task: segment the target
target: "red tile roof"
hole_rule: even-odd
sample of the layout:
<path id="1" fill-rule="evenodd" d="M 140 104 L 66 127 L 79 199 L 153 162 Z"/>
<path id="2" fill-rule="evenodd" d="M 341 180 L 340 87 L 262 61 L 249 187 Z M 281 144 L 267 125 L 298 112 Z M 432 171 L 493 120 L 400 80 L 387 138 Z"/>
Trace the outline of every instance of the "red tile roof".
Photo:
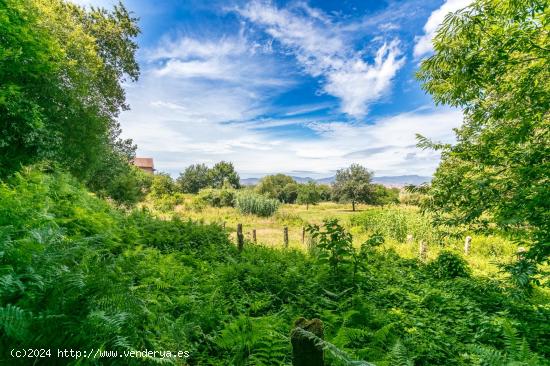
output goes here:
<path id="1" fill-rule="evenodd" d="M 149 158 L 137 157 L 133 160 L 133 164 L 138 167 L 141 168 L 154 168 L 153 159 L 154 158 Z"/>

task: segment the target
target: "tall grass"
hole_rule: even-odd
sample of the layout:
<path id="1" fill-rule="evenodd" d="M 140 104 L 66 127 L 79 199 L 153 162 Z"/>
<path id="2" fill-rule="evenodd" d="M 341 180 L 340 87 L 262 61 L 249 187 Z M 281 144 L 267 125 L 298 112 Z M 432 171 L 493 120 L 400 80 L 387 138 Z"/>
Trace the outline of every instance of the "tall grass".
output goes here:
<path id="1" fill-rule="evenodd" d="M 367 232 L 382 234 L 385 238 L 390 238 L 399 242 L 405 242 L 408 235 L 412 235 L 415 240 L 426 240 L 430 242 L 438 241 L 441 237 L 439 232 L 432 226 L 428 217 L 422 215 L 416 208 L 410 207 L 394 207 L 390 206 L 383 208 L 371 208 L 366 211 L 351 217 L 350 222 L 352 226 L 358 226 Z"/>
<path id="2" fill-rule="evenodd" d="M 253 214 L 258 216 L 267 217 L 272 216 L 277 210 L 279 206 L 279 200 L 271 199 L 261 195 L 251 192 L 246 192 L 246 191 L 238 194 L 236 198 L 236 207 L 238 211 L 244 214 Z"/>

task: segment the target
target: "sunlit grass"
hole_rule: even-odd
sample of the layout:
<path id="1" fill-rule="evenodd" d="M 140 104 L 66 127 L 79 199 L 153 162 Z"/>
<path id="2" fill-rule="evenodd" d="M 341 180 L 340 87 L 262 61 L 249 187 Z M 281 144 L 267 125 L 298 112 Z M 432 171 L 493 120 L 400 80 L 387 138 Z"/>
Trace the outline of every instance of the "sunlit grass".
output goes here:
<path id="1" fill-rule="evenodd" d="M 351 205 L 329 202 L 324 202 L 306 209 L 306 205 L 288 204 L 281 205 L 278 211 L 271 217 L 262 217 L 239 213 L 235 208 L 227 207 L 194 206 L 192 195 L 186 195 L 184 203 L 175 207 L 173 211 L 157 214 L 167 217 L 175 215 L 181 218 L 225 225 L 226 229 L 235 241 L 237 224 L 242 224 L 245 240 L 253 242 L 253 230 L 256 230 L 257 244 L 272 247 L 284 247 L 284 227 L 288 227 L 289 247 L 307 251 L 309 239 L 307 232 L 303 237 L 303 228 L 309 224 L 320 224 L 327 218 L 337 218 L 353 236 L 355 246 L 358 247 L 372 235 L 374 230 L 383 231 L 386 242 L 379 250 L 393 250 L 401 256 L 407 258 L 418 258 L 420 240 L 424 240 L 428 245 L 427 261 L 434 260 L 442 249 L 451 249 L 462 255 L 467 260 L 475 276 L 503 277 L 498 265 L 512 262 L 516 257 L 517 245 L 503 237 L 492 235 L 472 235 L 472 242 L 469 255 L 464 255 L 464 239 L 447 239 L 444 245 L 437 240 L 428 219 L 421 215 L 417 207 L 403 205 L 383 207 L 358 205 L 354 213 L 351 209 Z M 412 241 L 394 239 L 409 234 L 413 235 Z M 145 204 L 151 209 L 151 204 Z M 363 222 L 365 227 L 359 224 Z"/>

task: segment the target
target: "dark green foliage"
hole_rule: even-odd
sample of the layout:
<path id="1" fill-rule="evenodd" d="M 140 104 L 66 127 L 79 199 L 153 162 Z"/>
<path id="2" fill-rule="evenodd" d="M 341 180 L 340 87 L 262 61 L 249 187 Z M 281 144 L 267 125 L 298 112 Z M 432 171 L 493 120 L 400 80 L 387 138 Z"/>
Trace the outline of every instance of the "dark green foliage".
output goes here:
<path id="1" fill-rule="evenodd" d="M 229 162 L 222 161 L 217 163 L 209 170 L 208 174 L 209 182 L 209 186 L 215 188 L 220 188 L 224 187 L 233 188 L 240 188 L 240 178 L 238 174 L 235 170 L 233 164 Z"/>
<path id="2" fill-rule="evenodd" d="M 178 189 L 184 193 L 198 193 L 202 189 L 208 187 L 210 183 L 209 180 L 209 168 L 204 164 L 196 164 L 188 167 L 181 173 L 177 180 Z"/>
<path id="3" fill-rule="evenodd" d="M 335 181 L 332 188 L 333 199 L 342 202 L 352 202 L 352 209 L 354 212 L 356 203 L 368 203 L 373 201 L 373 191 L 370 183 L 374 174 L 359 164 L 352 164 L 349 168 L 337 170 Z"/>
<path id="4" fill-rule="evenodd" d="M 209 188 L 200 191 L 196 199 L 204 202 L 209 205 L 213 207 L 234 207 L 236 198 L 237 191 L 235 189 L 223 188 L 219 189 Z"/>
<path id="5" fill-rule="evenodd" d="M 213 188 L 231 188 L 235 189 L 240 187 L 240 180 L 239 176 L 236 172 L 232 163 L 222 161 L 215 164 L 212 168 L 208 168 L 205 164 L 198 164 L 187 167 L 184 172 L 180 173 L 176 183 L 179 190 L 184 193 L 197 193 L 201 190 L 208 187 Z"/>
<path id="6" fill-rule="evenodd" d="M 459 255 L 453 252 L 449 251 L 443 251 L 439 253 L 437 258 L 428 265 L 429 272 L 436 278 L 441 279 L 451 279 L 459 277 L 468 277 L 470 273 L 470 270 L 465 260 Z"/>
<path id="7" fill-rule="evenodd" d="M 308 209 L 310 204 L 315 205 L 321 200 L 321 194 L 318 185 L 313 181 L 304 184 L 300 184 L 298 187 L 297 203 L 302 204 L 306 204 L 306 209 Z"/>
<path id="8" fill-rule="evenodd" d="M 403 259 L 391 251 L 382 251 L 383 236 L 375 233 L 359 250 L 350 248 L 350 236 L 335 222 L 324 228 L 328 253 L 341 276 L 334 278 L 334 269 L 324 261 L 293 250 L 282 251 L 247 244 L 239 254 L 220 226 L 199 224 L 182 220 L 161 220 L 144 211 L 122 212 L 89 193 L 72 177 L 57 171 L 46 173 L 37 169 L 26 169 L 0 186 L 0 363 L 22 365 L 30 361 L 11 358 L 7 351 L 12 348 L 27 347 L 122 350 L 188 350 L 188 365 L 284 365 L 290 362 L 291 350 L 289 336 L 293 321 L 300 317 L 323 319 L 325 357 L 330 364 L 367 364 L 363 360 L 379 365 L 468 365 L 486 362 L 488 355 L 496 355 L 494 359 L 545 365 L 550 354 L 550 310 L 544 301 L 527 298 L 515 300 L 500 281 L 471 277 L 459 277 L 443 281 L 434 277 L 430 268 L 416 260 Z M 120 360 L 79 360 L 96 364 L 153 364 L 163 360 L 124 358 Z M 53 358 L 40 360 L 43 364 L 60 365 L 79 361 Z"/>
<path id="9" fill-rule="evenodd" d="M 370 203 L 374 205 L 385 205 L 399 203 L 399 188 L 388 188 L 380 184 L 371 184 L 372 195 L 372 199 Z"/>
<path id="10" fill-rule="evenodd" d="M 282 203 L 293 203 L 296 201 L 298 194 L 298 186 L 295 180 L 290 176 L 283 174 L 278 174 L 274 175 L 269 175 L 264 177 L 260 180 L 255 188 L 255 191 L 270 198 L 279 200 Z"/>
<path id="11" fill-rule="evenodd" d="M 352 235 L 346 232 L 336 219 L 333 219 L 324 221 L 323 230 L 317 225 L 309 225 L 306 230 L 310 233 L 311 237 L 317 242 L 316 246 L 318 250 L 318 257 L 319 261 L 329 264 L 333 271 L 338 275 L 340 266 L 351 263 L 355 251 L 352 244 Z"/>
<path id="12" fill-rule="evenodd" d="M 135 18 L 120 4 L 111 11 L 83 8 L 61 0 L 2 0 L 0 4 L 0 33 L 2 37 L 0 48 L 0 168 L 0 177 L 6 177 L 25 165 L 47 160 L 54 162 L 69 170 L 95 191 L 105 193 L 118 201 L 133 202 L 136 195 L 135 184 L 128 181 L 136 178 L 128 164 L 136 148 L 130 141 L 119 139 L 121 131 L 117 119 L 119 112 L 127 108 L 122 82 L 138 80 L 139 68 L 134 58 L 137 46 L 134 40 L 139 32 Z M 123 191 L 129 185 L 128 197 Z"/>
<path id="13" fill-rule="evenodd" d="M 457 143 L 453 146 L 434 143 L 422 137 L 418 138 L 420 147 L 442 150 L 442 161 L 435 174 L 424 208 L 435 212 L 435 223 L 448 226 L 465 225 L 482 230 L 491 224 L 515 233 L 530 248 L 524 259 L 533 263 L 529 265 L 520 264 L 514 271 L 517 275 L 521 269 L 531 269 L 535 265 L 547 262 L 550 257 L 550 191 L 548 187 L 550 179 L 550 116 L 548 112 L 550 103 L 550 69 L 549 2 L 545 0 L 478 0 L 462 10 L 448 16 L 440 27 L 434 40 L 435 54 L 422 62 L 418 76 L 425 90 L 432 95 L 436 103 L 452 105 L 464 110 L 464 122 L 456 131 Z"/>

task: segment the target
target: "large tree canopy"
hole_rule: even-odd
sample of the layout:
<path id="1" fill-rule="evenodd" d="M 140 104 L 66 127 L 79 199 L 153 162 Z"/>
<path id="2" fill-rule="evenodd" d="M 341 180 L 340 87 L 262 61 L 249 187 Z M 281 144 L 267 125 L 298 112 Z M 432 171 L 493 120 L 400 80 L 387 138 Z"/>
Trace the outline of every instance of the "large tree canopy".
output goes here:
<path id="1" fill-rule="evenodd" d="M 547 0 L 477 0 L 468 7 L 446 17 L 434 40 L 435 54 L 422 62 L 418 77 L 436 102 L 462 108 L 464 112 L 464 124 L 456 130 L 457 141 L 456 145 L 438 145 L 421 138 L 420 146 L 442 149 L 442 162 L 435 174 L 426 207 L 435 211 L 444 224 L 466 224 L 470 227 L 484 227 L 490 223 L 530 238 L 532 246 L 526 257 L 538 263 L 548 258 L 550 247 L 550 31 L 549 4 Z"/>
<path id="2" fill-rule="evenodd" d="M 118 176 L 129 172 L 128 162 L 134 153 L 135 148 L 130 141 L 119 140 L 120 128 L 116 119 L 120 111 L 126 108 L 124 90 L 121 85 L 125 80 L 136 81 L 140 71 L 134 57 L 137 46 L 134 40 L 139 31 L 135 20 L 122 5 L 115 6 L 111 12 L 101 9 L 86 9 L 62 0 L 0 0 L 0 177 L 8 175 L 23 165 L 46 159 L 55 161 L 95 188 L 101 188 Z"/>
<path id="3" fill-rule="evenodd" d="M 342 202 L 352 202 L 352 209 L 354 212 L 356 203 L 369 203 L 372 199 L 372 189 L 370 183 L 374 174 L 366 168 L 358 164 L 353 164 L 348 168 L 338 170 L 335 177 L 332 192 L 335 199 Z"/>

